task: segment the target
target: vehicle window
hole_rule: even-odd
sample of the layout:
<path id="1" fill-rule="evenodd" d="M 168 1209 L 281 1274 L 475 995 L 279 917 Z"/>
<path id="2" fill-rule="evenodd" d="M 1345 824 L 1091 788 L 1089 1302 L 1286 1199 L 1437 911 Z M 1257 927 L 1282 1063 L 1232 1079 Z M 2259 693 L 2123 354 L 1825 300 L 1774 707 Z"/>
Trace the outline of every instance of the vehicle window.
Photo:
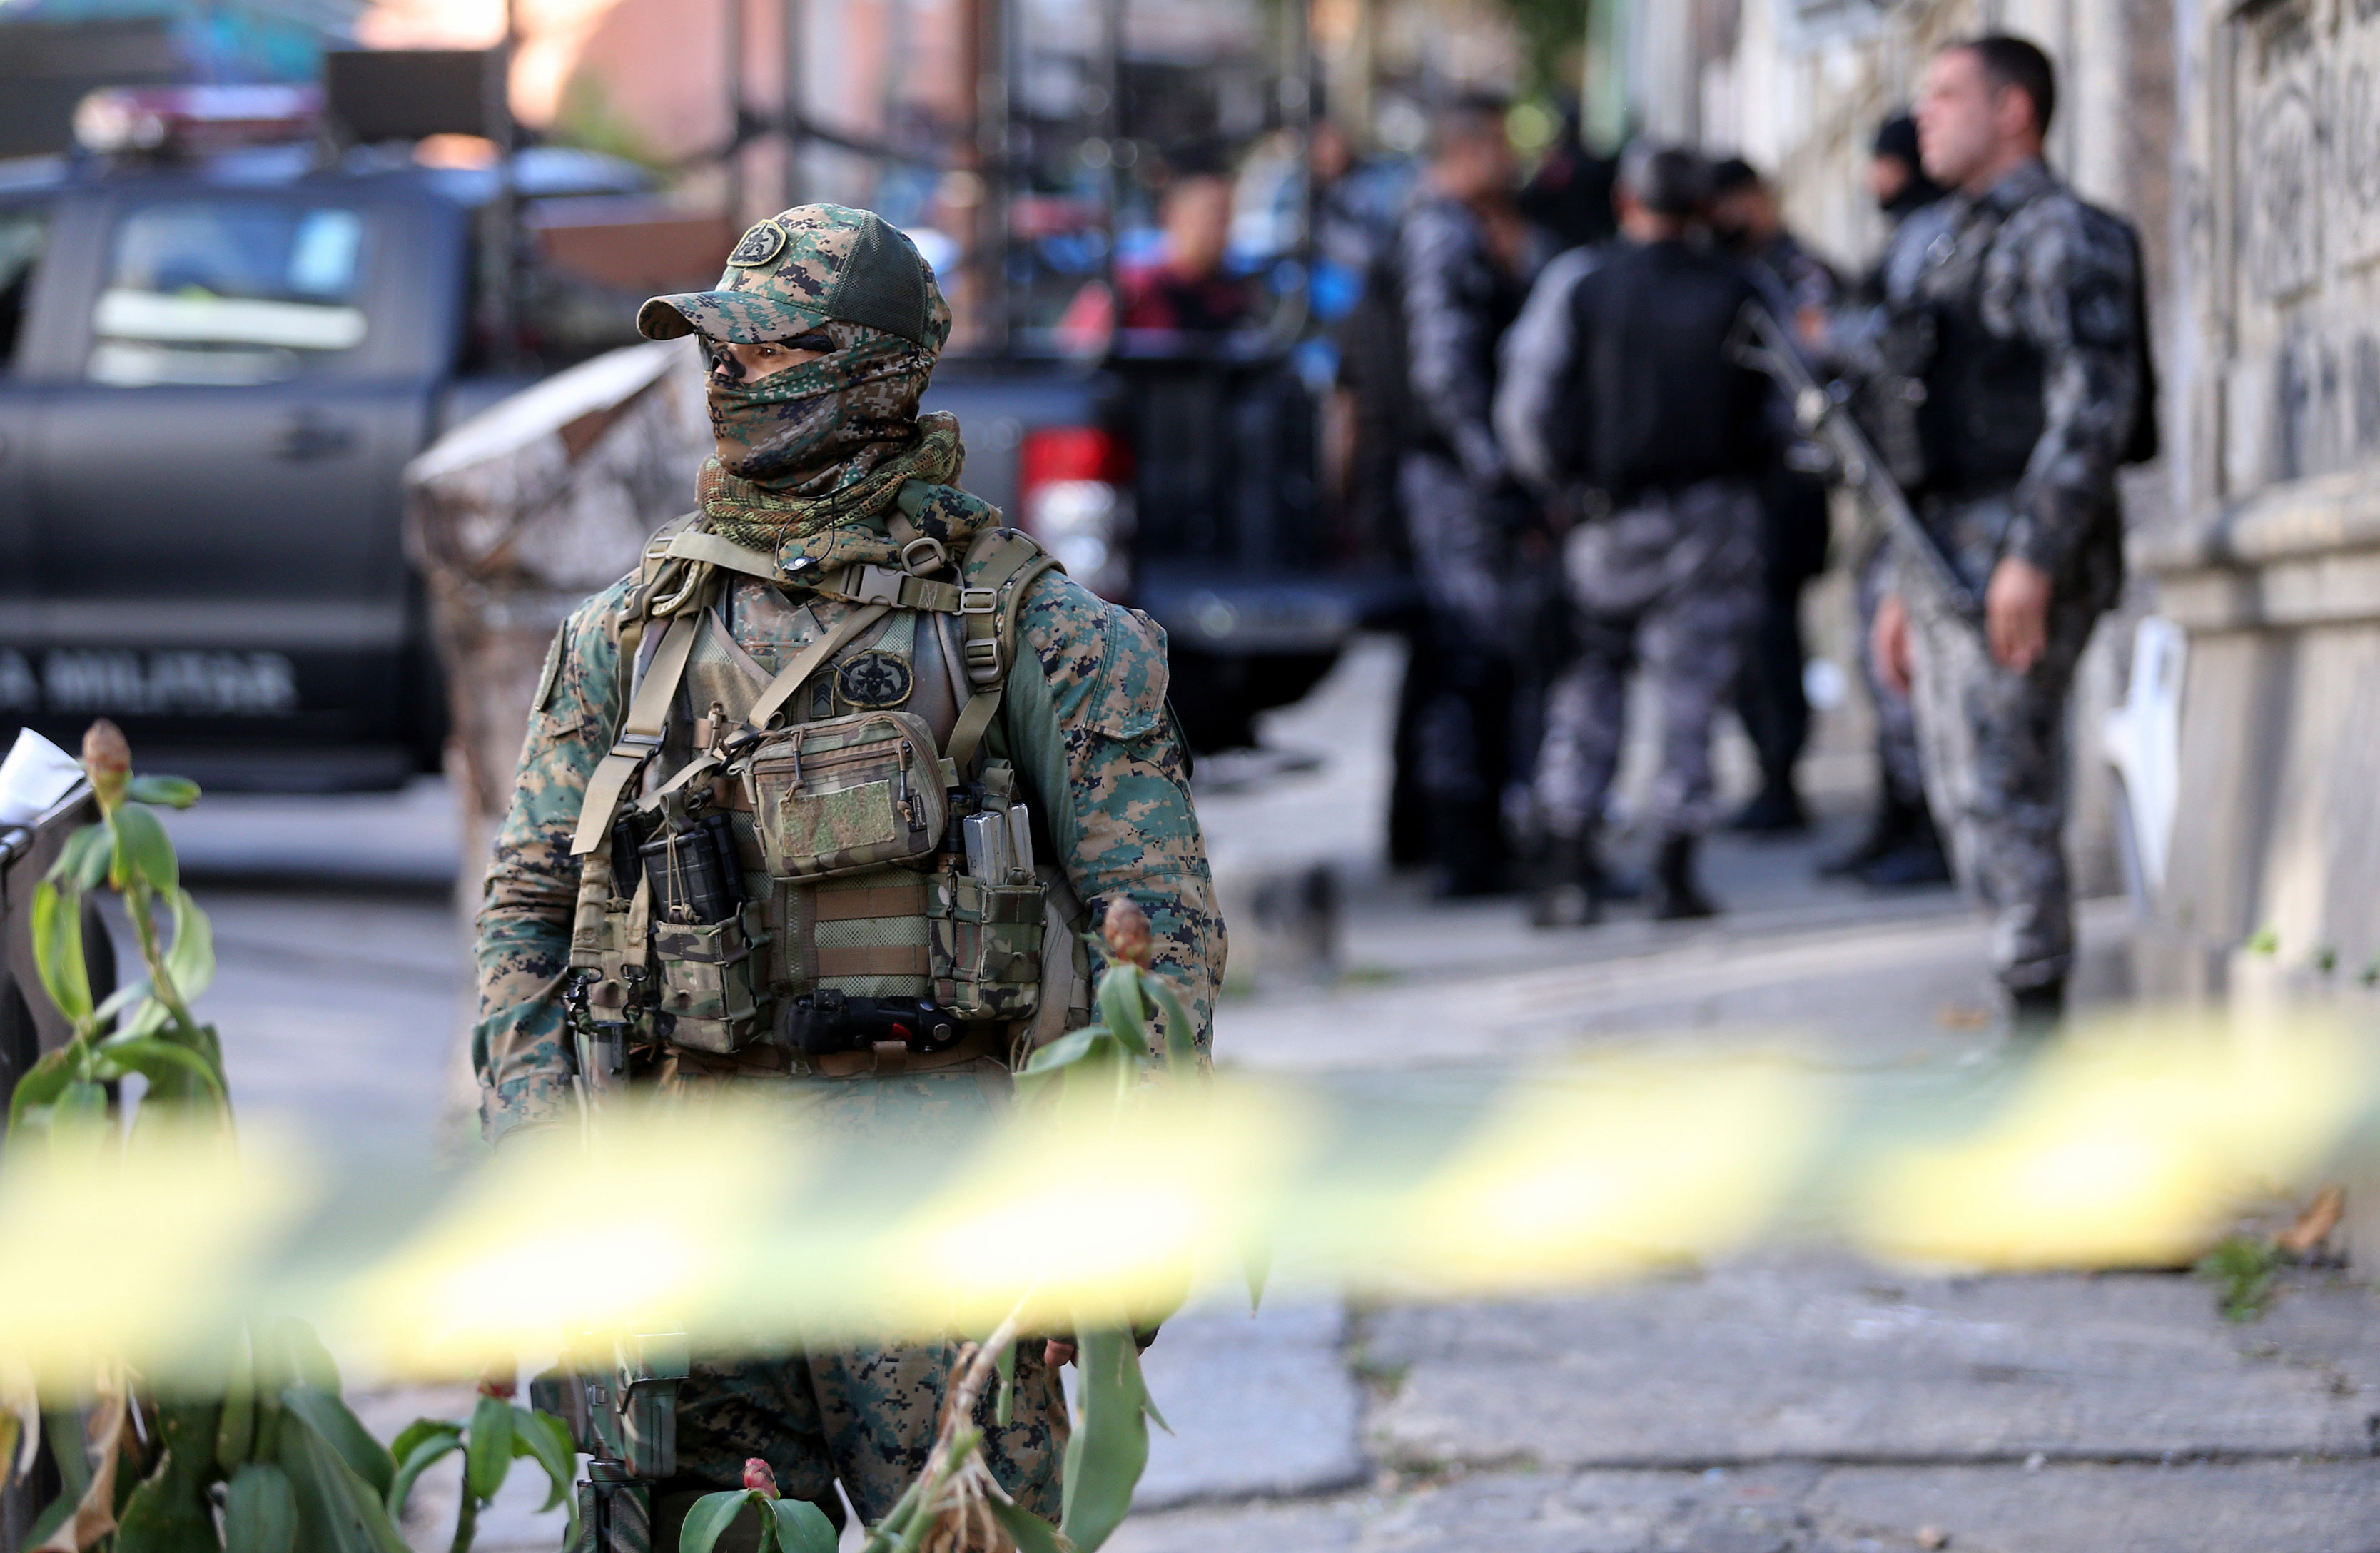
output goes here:
<path id="1" fill-rule="evenodd" d="M 351 209 L 225 200 L 152 204 L 128 212 L 116 232 L 108 283 L 96 306 L 90 378 L 112 385 L 244 385 L 281 381 L 318 368 L 361 343 L 368 323 L 358 300 L 365 231 L 360 213 Z"/>
<path id="2" fill-rule="evenodd" d="M 0 374 L 11 369 L 22 334 L 31 284 L 46 235 L 49 215 L 46 208 L 0 209 Z"/>

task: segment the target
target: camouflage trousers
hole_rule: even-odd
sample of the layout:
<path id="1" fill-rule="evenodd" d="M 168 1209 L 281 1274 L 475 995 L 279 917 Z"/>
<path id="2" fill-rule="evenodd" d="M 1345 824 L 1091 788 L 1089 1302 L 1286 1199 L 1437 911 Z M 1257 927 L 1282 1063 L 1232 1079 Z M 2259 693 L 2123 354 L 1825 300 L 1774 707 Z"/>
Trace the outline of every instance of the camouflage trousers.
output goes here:
<path id="1" fill-rule="evenodd" d="M 1937 603 L 1904 570 L 1899 589 L 1911 615 L 1913 712 L 1930 810 L 1948 844 L 1957 878 L 1993 916 L 1992 970 L 2013 991 L 2062 982 L 2073 959 L 2071 886 L 2063 840 L 2068 792 L 2067 706 L 2075 669 L 2105 603 L 2093 588 L 2059 583 L 2050 608 L 2046 651 L 2029 672 L 2014 673 L 1993 660 L 1982 632 Z M 1952 511 L 1941 525 L 1953 533 L 1952 552 L 1979 592 L 1989 577 L 1993 529 L 2005 528 L 2006 501 L 1996 497 Z"/>
<path id="2" fill-rule="evenodd" d="M 956 1337 L 915 1346 L 825 1346 L 799 1353 L 696 1361 L 680 1389 L 676 1413 L 678 1476 L 656 1490 L 656 1548 L 676 1547 L 676 1527 L 698 1494 L 739 1486 L 747 1457 L 767 1460 L 784 1495 L 832 1506 L 838 1483 L 866 1523 L 882 1519 L 927 1462 L 961 1345 Z M 912 1138 L 936 1157 L 957 1157 L 967 1134 L 995 1119 L 1009 1102 L 1012 1083 L 1004 1064 L 980 1061 L 930 1073 L 836 1081 L 679 1079 L 670 1089 L 698 1104 L 705 1089 L 785 1103 L 788 1124 L 829 1135 Z M 1060 1466 L 1070 1428 L 1061 1380 L 1043 1360 L 1041 1338 L 1018 1343 L 1012 1423 L 999 1426 L 990 1389 L 977 1410 L 987 1465 L 1019 1505 L 1054 1523 L 1060 1512 Z"/>
<path id="3" fill-rule="evenodd" d="M 1714 479 L 1650 499 L 1572 531 L 1565 547 L 1565 569 L 1577 618 L 1577 650 L 1550 690 L 1532 792 L 1536 823 L 1546 834 L 1583 837 L 1599 821 L 1622 751 L 1629 673 L 1641 663 L 1650 683 L 1659 719 L 1659 770 L 1643 820 L 1656 835 L 1700 834 L 1718 819 L 1709 746 L 1714 718 L 1736 678 L 1747 637 L 1762 609 L 1758 502 L 1748 485 Z"/>
<path id="4" fill-rule="evenodd" d="M 1874 623 L 1882 598 L 1892 587 L 1895 553 L 1889 540 L 1876 543 L 1860 564 L 1854 579 L 1860 664 L 1876 720 L 1876 744 L 1880 781 L 1889 797 L 1912 809 L 1926 803 L 1924 769 L 1911 699 L 1886 682 L 1873 648 Z"/>

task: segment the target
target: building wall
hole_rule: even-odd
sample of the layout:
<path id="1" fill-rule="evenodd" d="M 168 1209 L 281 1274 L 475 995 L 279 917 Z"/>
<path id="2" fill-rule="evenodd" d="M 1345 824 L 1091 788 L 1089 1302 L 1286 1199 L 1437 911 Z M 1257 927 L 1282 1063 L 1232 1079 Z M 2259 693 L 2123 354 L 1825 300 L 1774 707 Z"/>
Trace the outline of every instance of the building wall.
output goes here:
<path id="1" fill-rule="evenodd" d="M 2182 709 L 2180 812 L 2170 869 L 2142 937 L 2142 964 L 2155 987 L 2174 990 L 2252 989 L 2358 995 L 2365 970 L 2380 968 L 2380 784 L 2374 780 L 2380 715 L 2380 513 L 2372 479 L 2380 452 L 2380 7 L 2366 0 L 2277 0 L 2254 7 L 2180 0 L 2176 19 L 2178 95 L 2184 107 L 2174 282 L 2190 322 L 2170 372 L 2185 479 L 2182 521 L 2142 557 L 2159 576 L 2166 610 L 2189 631 L 2190 654 Z"/>

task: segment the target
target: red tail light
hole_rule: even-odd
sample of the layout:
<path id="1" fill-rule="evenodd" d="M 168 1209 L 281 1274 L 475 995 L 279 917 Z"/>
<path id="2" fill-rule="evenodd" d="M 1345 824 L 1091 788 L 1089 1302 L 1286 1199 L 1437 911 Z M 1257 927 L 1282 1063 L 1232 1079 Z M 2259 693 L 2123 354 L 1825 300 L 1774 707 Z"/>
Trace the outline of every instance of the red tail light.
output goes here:
<path id="1" fill-rule="evenodd" d="M 1075 579 L 1107 598 L 1123 600 L 1130 585 L 1128 542 L 1133 531 L 1128 454 L 1120 439 L 1099 427 L 1043 427 L 1026 432 L 1020 450 L 1017 523 L 1053 553 Z"/>
<path id="2" fill-rule="evenodd" d="M 1026 432 L 1020 451 L 1020 491 L 1028 498 L 1036 488 L 1058 480 L 1098 480 L 1120 486 L 1129 467 L 1121 440 L 1102 428 L 1076 427 L 1041 427 Z"/>

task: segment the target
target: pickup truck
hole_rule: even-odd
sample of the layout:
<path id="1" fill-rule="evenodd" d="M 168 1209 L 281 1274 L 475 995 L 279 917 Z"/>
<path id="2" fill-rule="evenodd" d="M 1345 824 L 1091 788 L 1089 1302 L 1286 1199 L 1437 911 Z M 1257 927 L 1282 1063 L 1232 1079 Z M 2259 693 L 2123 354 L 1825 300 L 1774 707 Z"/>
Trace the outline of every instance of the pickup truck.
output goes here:
<path id="1" fill-rule="evenodd" d="M 402 466 L 443 431 L 528 381 L 493 370 L 474 304 L 476 212 L 492 192 L 493 176 L 350 160 L 325 166 L 304 146 L 124 172 L 48 161 L 0 180 L 0 727 L 23 723 L 69 746 L 93 716 L 110 716 L 160 762 L 217 788 L 311 790 L 393 787 L 439 763 L 444 710 L 419 588 L 400 549 Z M 636 169 L 572 152 L 546 160 L 534 191 L 544 197 L 620 197 Z"/>
<path id="2" fill-rule="evenodd" d="M 439 767 L 447 717 L 422 584 L 406 561 L 401 536 L 404 466 L 445 431 L 532 380 L 491 370 L 475 242 L 492 179 L 355 156 L 323 166 L 305 146 L 245 156 L 107 172 L 58 164 L 11 183 L 0 168 L 0 717 L 69 745 L 94 716 L 112 717 L 151 758 L 217 790 L 319 791 L 389 788 Z M 944 358 L 927 403 L 959 414 L 970 447 L 966 481 L 1102 593 L 1148 611 L 1172 636 L 1174 702 L 1194 746 L 1211 750 L 1252 742 L 1255 713 L 1303 696 L 1378 602 L 1378 587 L 1334 566 L 1318 513 L 1313 401 L 1282 341 L 1123 343 L 1094 361 L 1014 350 Z M 613 205 L 636 192 L 621 164 L 549 149 L 522 153 L 530 225 L 552 251 L 573 204 Z M 625 335 L 639 296 L 613 275 L 613 296 L 582 291 L 552 317 L 613 319 Z M 611 342 L 594 337 L 548 348 L 539 365 L 556 365 Z M 578 227 L 577 246 L 603 258 L 603 227 Z"/>
<path id="3" fill-rule="evenodd" d="M 1042 542 L 1087 587 L 1150 613 L 1169 633 L 1172 704 L 1194 747 L 1206 752 L 1254 744 L 1256 713 L 1299 699 L 1331 667 L 1352 633 L 1392 611 L 1398 593 L 1394 579 L 1353 567 L 1332 552 L 1318 498 L 1312 397 L 1285 356 L 1251 342 L 1145 341 L 1113 349 L 1097 365 L 1018 355 L 945 357 L 930 384 L 925 405 L 958 414 L 968 443 L 965 483 Z"/>

